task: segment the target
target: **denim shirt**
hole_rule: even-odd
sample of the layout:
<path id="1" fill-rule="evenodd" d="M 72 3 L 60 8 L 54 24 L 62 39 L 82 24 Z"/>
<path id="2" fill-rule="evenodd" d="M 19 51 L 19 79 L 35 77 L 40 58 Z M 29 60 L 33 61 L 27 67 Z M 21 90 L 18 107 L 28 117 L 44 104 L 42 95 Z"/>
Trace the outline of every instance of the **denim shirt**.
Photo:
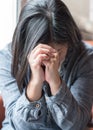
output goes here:
<path id="1" fill-rule="evenodd" d="M 60 87 L 60 88 L 55 96 L 50 96 L 49 93 L 50 90 L 48 85 L 44 82 L 43 89 L 44 93 L 41 98 L 41 99 L 37 101 L 31 102 L 27 99 L 25 92 L 25 88 L 22 94 L 20 94 L 17 84 L 16 79 L 12 76 L 11 71 L 12 54 L 11 53 L 11 44 L 10 44 L 4 49 L 0 51 L 0 88 L 2 95 L 6 111 L 5 114 L 5 119 L 3 123 L 3 128 L 0 130 L 83 130 L 85 129 L 90 118 L 92 102 L 93 98 L 93 48 L 82 43 L 79 46 L 71 50 L 70 50 L 64 63 L 62 64 L 60 72 L 60 76 L 62 79 L 62 83 Z"/>

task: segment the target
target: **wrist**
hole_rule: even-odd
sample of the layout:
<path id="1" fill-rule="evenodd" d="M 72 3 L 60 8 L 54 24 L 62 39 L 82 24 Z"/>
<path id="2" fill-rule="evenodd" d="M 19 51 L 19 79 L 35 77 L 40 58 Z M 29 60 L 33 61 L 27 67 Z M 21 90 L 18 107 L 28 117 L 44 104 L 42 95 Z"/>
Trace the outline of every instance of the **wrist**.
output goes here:
<path id="1" fill-rule="evenodd" d="M 52 95 L 56 95 L 56 94 L 58 91 L 62 83 L 62 81 L 60 77 L 56 82 L 50 84 L 51 93 Z"/>
<path id="2" fill-rule="evenodd" d="M 39 84 L 35 84 L 31 82 L 29 82 L 29 83 L 26 90 L 26 97 L 27 97 L 29 101 L 35 101 L 40 99 L 42 95 L 42 86 L 39 86 Z"/>

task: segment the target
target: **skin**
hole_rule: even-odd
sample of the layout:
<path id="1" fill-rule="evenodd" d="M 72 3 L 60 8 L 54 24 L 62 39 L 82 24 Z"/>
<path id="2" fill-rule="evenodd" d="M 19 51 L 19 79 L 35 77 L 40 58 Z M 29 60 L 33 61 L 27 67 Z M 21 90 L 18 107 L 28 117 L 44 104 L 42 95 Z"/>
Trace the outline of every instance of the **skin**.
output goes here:
<path id="1" fill-rule="evenodd" d="M 56 93 L 57 93 L 62 82 L 62 79 L 61 81 L 60 76 L 58 70 L 60 66 L 60 65 L 64 60 L 67 53 L 67 47 L 68 49 L 67 45 L 63 46 L 64 45 L 57 45 L 53 43 L 48 44 L 50 45 L 41 44 L 37 45 L 28 56 L 28 60 L 32 73 L 31 79 L 27 87 L 27 93 L 26 91 L 27 96 L 30 101 L 34 101 L 39 100 L 42 96 L 42 86 L 44 81 L 47 81 L 50 87 L 51 93 L 52 95 L 56 95 Z M 45 70 L 44 70 L 42 66 L 46 67 L 45 68 Z"/>

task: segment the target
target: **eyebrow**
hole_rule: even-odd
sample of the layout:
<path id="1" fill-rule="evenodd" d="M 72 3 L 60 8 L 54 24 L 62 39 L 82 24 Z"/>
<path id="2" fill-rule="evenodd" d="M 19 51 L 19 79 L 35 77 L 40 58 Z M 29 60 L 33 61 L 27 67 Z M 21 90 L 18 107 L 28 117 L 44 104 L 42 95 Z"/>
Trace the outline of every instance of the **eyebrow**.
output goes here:
<path id="1" fill-rule="evenodd" d="M 63 50 L 65 49 L 62 47 L 59 49 L 57 49 L 58 54 L 59 53 Z M 65 50 L 67 48 L 66 46 Z"/>
<path id="2" fill-rule="evenodd" d="M 62 52 L 60 51 L 64 48 L 59 48 L 61 49 L 57 49 L 57 52 Z"/>

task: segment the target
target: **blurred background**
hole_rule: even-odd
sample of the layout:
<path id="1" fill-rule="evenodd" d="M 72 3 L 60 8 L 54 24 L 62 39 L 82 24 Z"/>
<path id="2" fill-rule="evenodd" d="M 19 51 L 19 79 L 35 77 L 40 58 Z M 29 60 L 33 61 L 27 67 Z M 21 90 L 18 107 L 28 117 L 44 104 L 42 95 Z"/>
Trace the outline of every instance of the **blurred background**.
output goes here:
<path id="1" fill-rule="evenodd" d="M 72 0 L 63 0 L 66 4 L 70 10 L 70 11 L 72 14 L 77 24 L 80 29 L 83 36 L 84 41 L 85 40 L 89 40 L 87 41 L 92 40 L 93 40 L 93 0 L 76 0 L 78 1 Z"/>
<path id="2" fill-rule="evenodd" d="M 11 41 L 11 38 L 16 24 L 16 20 L 17 10 L 16 11 L 17 5 L 16 0 L 1 0 L 0 3 L 0 49 L 4 47 L 5 45 Z"/>
<path id="3" fill-rule="evenodd" d="M 27 1 L 28 0 L 2 0 L 0 3 L 0 49 L 1 49 L 7 44 L 12 41 L 12 37 L 14 32 L 14 30 L 16 26 L 20 12 L 21 8 L 24 6 Z M 75 20 L 77 24 L 80 29 L 83 36 L 83 39 L 86 40 L 93 40 L 93 0 L 77 0 L 79 1 L 71 0 L 63 0 L 66 5 L 67 5 Z"/>

